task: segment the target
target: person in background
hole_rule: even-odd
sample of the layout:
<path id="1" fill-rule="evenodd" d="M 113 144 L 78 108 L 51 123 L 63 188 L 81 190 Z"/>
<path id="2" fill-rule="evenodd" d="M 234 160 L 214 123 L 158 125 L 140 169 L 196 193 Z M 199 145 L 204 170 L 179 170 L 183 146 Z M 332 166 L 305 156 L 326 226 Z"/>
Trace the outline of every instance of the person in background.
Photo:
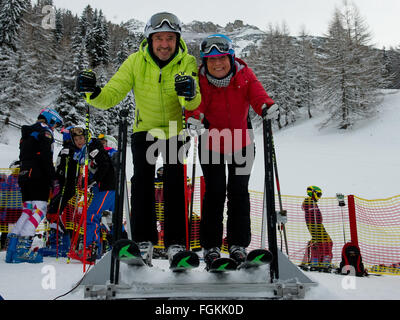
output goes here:
<path id="1" fill-rule="evenodd" d="M 107 109 L 117 105 L 133 88 L 136 104 L 131 147 L 132 148 L 134 172 L 132 179 L 131 197 L 132 207 L 131 227 L 133 240 L 138 243 L 144 260 L 151 265 L 153 247 L 158 241 L 155 207 L 154 179 L 157 162 L 148 160 L 148 151 L 156 143 L 163 148 L 152 153 L 156 159 L 161 153 L 164 161 L 164 202 L 165 234 L 164 241 L 171 265 L 176 261 L 175 254 L 180 253 L 177 257 L 184 259 L 187 267 L 197 267 L 199 263 L 197 255 L 185 250 L 187 225 L 186 224 L 185 210 L 183 161 L 177 160 L 183 158 L 183 137 L 180 133 L 183 127 L 182 114 L 182 107 L 188 110 L 194 110 L 200 103 L 201 97 L 197 83 L 197 65 L 195 57 L 189 54 L 186 44 L 181 37 L 181 22 L 173 13 L 159 12 L 150 18 L 144 29 L 144 39 L 138 51 L 129 56 L 119 69 L 103 88 L 96 86 L 96 77 L 92 71 L 82 71 L 77 78 L 77 91 L 86 94 L 86 100 L 89 104 L 101 109 Z"/>
<path id="2" fill-rule="evenodd" d="M 66 229 L 63 220 L 66 221 L 67 219 L 63 213 L 68 204 L 69 200 L 76 194 L 76 180 L 79 170 L 79 164 L 73 157 L 76 149 L 74 145 L 69 131 L 73 126 L 64 127 L 61 131 L 63 138 L 62 148 L 58 154 L 55 167 L 57 188 L 53 192 L 48 208 L 47 219 L 50 223 L 50 228 L 48 242 L 45 248 L 41 249 L 42 256 L 66 256 L 69 250 L 70 242 L 70 234 Z"/>
<path id="3" fill-rule="evenodd" d="M 199 71 L 199 79 L 202 98 L 200 106 L 193 112 L 187 112 L 189 128 L 201 129 L 200 120 L 208 130 L 200 136 L 199 152 L 200 162 L 204 176 L 206 188 L 203 200 L 203 206 L 200 225 L 200 242 L 204 252 L 204 259 L 208 269 L 213 261 L 219 257 L 223 238 L 223 216 L 225 200 L 227 196 L 227 239 L 230 258 L 234 259 L 238 265 L 245 261 L 247 255 L 246 251 L 251 239 L 250 216 L 250 204 L 248 188 L 249 180 L 255 154 L 255 147 L 251 132 L 251 124 L 248 117 L 250 105 L 257 114 L 266 117 L 272 117 L 274 113 L 270 108 L 275 103 L 268 95 L 262 85 L 253 72 L 244 61 L 236 57 L 232 42 L 227 36 L 220 34 L 215 34 L 207 37 L 202 41 L 200 48 L 200 54 L 202 61 Z M 228 178 L 226 174 L 226 168 L 228 172 Z"/>
<path id="4" fill-rule="evenodd" d="M 322 196 L 322 192 L 320 188 L 316 186 L 308 186 L 307 191 L 308 197 L 305 198 L 302 204 L 302 208 L 305 214 L 305 219 L 307 227 L 311 236 L 311 239 L 307 248 L 307 253 L 310 249 L 310 257 L 310 261 L 306 261 L 309 265 L 311 270 L 316 270 L 321 269 L 326 270 L 331 268 L 332 252 L 333 243 L 323 224 L 323 218 L 317 203 Z"/>
<path id="5" fill-rule="evenodd" d="M 101 231 L 100 225 L 103 211 L 107 211 L 114 212 L 116 180 L 114 168 L 108 153 L 104 148 L 100 140 L 91 137 L 91 133 L 86 133 L 86 129 L 80 126 L 76 126 L 70 129 L 70 133 L 73 143 L 76 148 L 74 158 L 82 166 L 85 162 L 86 152 L 89 157 L 89 167 L 88 188 L 92 190 L 93 194 L 92 200 L 87 210 L 86 231 L 86 246 L 88 255 L 85 260 L 92 263 L 99 257 L 101 250 Z M 89 137 L 86 144 L 86 134 Z M 82 261 L 85 257 L 81 256 Z"/>
<path id="6" fill-rule="evenodd" d="M 101 142 L 102 143 L 104 148 L 108 153 L 112 161 L 114 168 L 116 174 L 117 172 L 119 159 L 117 147 L 118 143 L 116 139 L 112 136 L 103 134 L 98 134 L 98 138 Z"/>
<path id="7" fill-rule="evenodd" d="M 22 262 L 39 263 L 43 261 L 43 257 L 40 253 L 32 251 L 31 247 L 35 232 L 39 224 L 45 216 L 47 211 L 47 202 L 50 195 L 50 191 L 54 184 L 55 178 L 55 171 L 53 163 L 53 145 L 54 141 L 53 132 L 54 129 L 63 125 L 63 121 L 59 114 L 52 108 L 45 108 L 41 110 L 36 123 L 32 125 L 24 125 L 21 129 L 22 136 L 20 142 L 20 170 L 18 178 L 18 184 L 21 190 L 22 196 L 23 208 L 22 213 L 15 226 L 9 235 L 9 244 L 7 249 L 6 258 L 6 263 L 18 263 Z"/>

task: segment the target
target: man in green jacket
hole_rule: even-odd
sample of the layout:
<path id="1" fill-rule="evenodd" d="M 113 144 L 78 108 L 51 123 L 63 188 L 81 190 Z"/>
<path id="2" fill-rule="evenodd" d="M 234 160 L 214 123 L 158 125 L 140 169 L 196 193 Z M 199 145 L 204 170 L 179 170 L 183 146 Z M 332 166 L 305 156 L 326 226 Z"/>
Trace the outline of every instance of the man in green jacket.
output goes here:
<path id="1" fill-rule="evenodd" d="M 136 105 L 131 144 L 134 170 L 131 195 L 132 207 L 131 223 L 133 240 L 138 243 L 145 261 L 151 266 L 152 246 L 158 242 L 155 207 L 154 181 L 157 155 L 161 152 L 164 164 L 164 244 L 171 262 L 176 253 L 192 266 L 197 267 L 199 263 L 196 254 L 185 251 L 186 231 L 183 164 L 179 159 L 183 159 L 182 118 L 182 107 L 188 110 L 195 110 L 201 102 L 201 97 L 198 84 L 197 65 L 195 58 L 188 54 L 187 46 L 181 38 L 181 22 L 175 15 L 165 12 L 154 14 L 146 25 L 144 32 L 145 38 L 142 42 L 138 51 L 129 56 L 119 69 L 103 88 L 96 86 L 95 74 L 91 71 L 82 71 L 77 78 L 77 91 L 86 93 L 86 101 L 97 108 L 108 109 L 119 103 L 133 89 Z M 185 256 L 184 251 L 188 254 L 190 259 Z M 156 141 L 158 148 L 153 148 Z"/>

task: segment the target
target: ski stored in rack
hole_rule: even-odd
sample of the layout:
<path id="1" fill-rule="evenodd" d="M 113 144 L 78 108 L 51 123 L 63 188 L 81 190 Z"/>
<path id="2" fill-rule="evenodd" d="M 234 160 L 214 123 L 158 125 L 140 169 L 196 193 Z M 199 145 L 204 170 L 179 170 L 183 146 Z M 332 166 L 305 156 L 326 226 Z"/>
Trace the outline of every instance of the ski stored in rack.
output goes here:
<path id="1" fill-rule="evenodd" d="M 273 142 L 271 120 L 263 118 L 263 133 L 264 155 L 265 183 L 264 210 L 266 210 L 267 222 L 268 244 L 269 250 L 275 258 L 271 261 L 270 268 L 270 273 L 271 283 L 275 279 L 279 279 L 279 275 L 278 258 L 278 251 L 276 231 L 276 227 L 277 221 L 275 207 L 274 182 L 273 148 Z"/>
<path id="2" fill-rule="evenodd" d="M 126 174 L 126 159 L 127 137 L 128 119 L 129 112 L 126 108 L 120 111 L 120 117 L 118 141 L 118 160 L 116 176 L 117 177 L 115 197 L 115 208 L 112 219 L 113 221 L 113 243 L 115 243 L 122 238 L 122 227 L 124 203 Z M 119 261 L 112 256 L 111 258 L 110 275 L 110 282 L 116 284 L 119 282 Z M 127 212 L 128 216 L 131 213 Z"/>

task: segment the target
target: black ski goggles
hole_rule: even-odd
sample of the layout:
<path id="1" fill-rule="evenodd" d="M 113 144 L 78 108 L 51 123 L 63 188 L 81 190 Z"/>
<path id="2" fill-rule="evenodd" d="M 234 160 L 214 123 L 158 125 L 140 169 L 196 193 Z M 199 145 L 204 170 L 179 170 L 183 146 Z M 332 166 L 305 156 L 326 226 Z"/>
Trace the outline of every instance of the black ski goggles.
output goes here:
<path id="1" fill-rule="evenodd" d="M 179 19 L 174 15 L 173 14 L 164 12 L 165 13 L 159 13 L 152 16 L 150 20 L 150 24 L 153 29 L 157 29 L 161 27 L 164 23 L 167 23 L 173 30 L 180 31 L 181 29 L 181 23 Z"/>
<path id="2" fill-rule="evenodd" d="M 229 51 L 233 49 L 232 44 L 230 41 L 222 37 L 211 37 L 204 39 L 203 42 L 202 41 L 200 48 L 203 53 L 206 54 L 210 53 L 213 48 L 217 49 L 220 52 L 224 54 L 227 53 L 228 55 Z"/>

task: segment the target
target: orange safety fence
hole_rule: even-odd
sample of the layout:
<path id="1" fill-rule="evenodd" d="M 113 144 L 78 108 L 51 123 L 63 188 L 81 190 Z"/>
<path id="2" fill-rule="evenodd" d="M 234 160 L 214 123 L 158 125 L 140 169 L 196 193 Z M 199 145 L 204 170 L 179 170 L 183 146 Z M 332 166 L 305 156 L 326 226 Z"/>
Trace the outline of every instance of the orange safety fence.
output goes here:
<path id="1" fill-rule="evenodd" d="M 370 271 L 383 273 L 400 274 L 400 194 L 386 199 L 367 200 L 354 196 L 355 208 L 357 219 L 357 230 L 358 242 L 361 251 L 364 264 L 366 264 Z"/>

